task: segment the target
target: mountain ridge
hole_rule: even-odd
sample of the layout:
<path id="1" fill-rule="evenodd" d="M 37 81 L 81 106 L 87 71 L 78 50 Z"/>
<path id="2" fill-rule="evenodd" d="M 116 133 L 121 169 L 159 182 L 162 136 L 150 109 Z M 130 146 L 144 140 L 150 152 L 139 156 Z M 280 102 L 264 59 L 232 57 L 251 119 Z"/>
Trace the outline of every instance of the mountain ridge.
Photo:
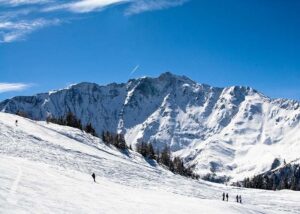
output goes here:
<path id="1" fill-rule="evenodd" d="M 166 144 L 170 146 L 173 154 L 184 158 L 186 164 L 194 167 L 196 172 L 202 175 L 213 174 L 217 176 L 227 176 L 237 180 L 268 170 L 275 158 L 290 161 L 300 157 L 295 153 L 300 151 L 300 146 L 296 145 L 300 138 L 298 132 L 300 125 L 300 103 L 294 100 L 282 99 L 272 99 L 250 87 L 242 86 L 235 86 L 222 88 L 214 87 L 204 84 L 199 84 L 185 76 L 178 76 L 167 71 L 156 78 L 146 77 L 131 79 L 126 83 L 113 83 L 103 86 L 93 83 L 83 82 L 61 90 L 38 94 L 34 96 L 17 97 L 0 102 L 0 111 L 11 113 L 19 111 L 26 112 L 29 117 L 36 120 L 45 120 L 48 116 L 57 117 L 65 116 L 67 112 L 71 111 L 81 120 L 83 124 L 92 123 L 98 133 L 107 131 L 123 133 L 128 144 L 134 145 L 142 141 L 151 142 L 156 149 L 162 149 Z M 251 163 L 250 159 L 259 154 L 258 160 Z"/>

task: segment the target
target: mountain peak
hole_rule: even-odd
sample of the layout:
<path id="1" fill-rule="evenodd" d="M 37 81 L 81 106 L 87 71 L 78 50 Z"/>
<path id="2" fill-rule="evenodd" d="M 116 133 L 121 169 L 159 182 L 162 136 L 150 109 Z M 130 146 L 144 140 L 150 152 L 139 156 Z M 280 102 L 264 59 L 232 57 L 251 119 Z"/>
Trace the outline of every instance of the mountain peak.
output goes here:
<path id="1" fill-rule="evenodd" d="M 169 71 L 165 71 L 167 72 L 162 72 L 164 73 L 160 74 L 159 78 L 173 78 L 178 76 L 174 74 Z"/>
<path id="2" fill-rule="evenodd" d="M 170 72 L 171 71 L 167 71 L 163 73 L 158 77 L 159 80 L 164 81 L 178 80 L 183 82 L 191 84 L 195 84 L 196 82 L 187 77 L 183 75 L 182 76 L 178 75 L 175 74 Z"/>

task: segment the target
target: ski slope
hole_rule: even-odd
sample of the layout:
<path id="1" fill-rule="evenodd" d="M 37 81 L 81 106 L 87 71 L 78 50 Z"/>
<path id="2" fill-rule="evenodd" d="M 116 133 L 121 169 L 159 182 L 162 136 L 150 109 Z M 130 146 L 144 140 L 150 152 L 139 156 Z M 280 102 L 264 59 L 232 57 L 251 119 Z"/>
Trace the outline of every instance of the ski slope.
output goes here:
<path id="1" fill-rule="evenodd" d="M 5 113 L 0 113 L 0 213 L 213 213 L 246 213 L 300 213 L 300 193 L 291 191 L 267 191 L 246 189 L 210 183 L 203 181 L 198 181 L 175 175 L 152 162 L 148 162 L 138 154 L 134 152 L 123 153 L 112 147 L 106 146 L 101 140 L 79 130 L 68 127 L 34 121 Z M 221 201 L 221 192 L 228 192 L 230 197 L 228 202 Z M 243 204 L 235 203 L 235 194 L 242 195 Z M 91 172 L 97 174 L 96 183 L 92 181 Z M 15 120 L 18 120 L 18 126 L 15 125 Z"/>

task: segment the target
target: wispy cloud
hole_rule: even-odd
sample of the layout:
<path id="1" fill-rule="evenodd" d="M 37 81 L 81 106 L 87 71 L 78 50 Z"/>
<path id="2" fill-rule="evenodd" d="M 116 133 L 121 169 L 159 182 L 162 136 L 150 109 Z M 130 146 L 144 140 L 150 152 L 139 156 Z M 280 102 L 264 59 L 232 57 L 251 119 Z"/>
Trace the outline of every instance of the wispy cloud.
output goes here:
<path id="1" fill-rule="evenodd" d="M 50 20 L 42 19 L 37 19 L 35 20 L 31 20 L 27 21 L 25 20 L 17 21 L 13 22 L 13 21 L 0 22 L 0 33 L 1 39 L 0 37 L 0 42 L 5 43 L 11 42 L 22 39 L 27 35 L 32 32 L 41 28 L 46 27 L 44 26 L 56 25 L 60 23 L 59 19 Z"/>
<path id="2" fill-rule="evenodd" d="M 188 1 L 189 0 L 138 0 L 140 1 L 135 1 L 126 9 L 125 14 L 128 15 L 132 15 L 137 14 L 148 11 L 159 10 L 165 9 L 182 5 Z"/>
<path id="3" fill-rule="evenodd" d="M 30 85 L 32 84 L 18 83 L 0 83 L 0 93 L 15 91 L 21 91 L 26 89 L 32 86 Z"/>
<path id="4" fill-rule="evenodd" d="M 82 0 L 68 5 L 68 9 L 74 12 L 81 13 L 92 12 L 90 11 L 100 10 L 106 7 L 111 5 L 118 4 L 126 2 L 129 2 L 129 0 Z"/>
<path id="5" fill-rule="evenodd" d="M 37 4 L 46 3 L 52 0 L 0 0 L 0 4 L 15 6 L 30 4 Z"/>
<path id="6" fill-rule="evenodd" d="M 133 15 L 148 11 L 167 9 L 168 8 L 182 5 L 189 0 L 0 0 L 0 43 L 6 43 L 24 39 L 29 34 L 37 30 L 48 26 L 61 24 L 67 19 L 72 17 L 72 14 L 79 14 L 100 11 L 109 7 L 121 4 L 127 5 L 124 11 L 124 15 Z"/>
<path id="7" fill-rule="evenodd" d="M 60 10 L 63 10 L 68 11 L 74 13 L 86 13 L 95 11 L 99 11 L 109 6 L 133 1 L 131 0 L 78 0 L 80 1 L 63 2 L 58 4 L 50 5 L 50 6 L 43 9 L 44 12 L 52 12 Z"/>

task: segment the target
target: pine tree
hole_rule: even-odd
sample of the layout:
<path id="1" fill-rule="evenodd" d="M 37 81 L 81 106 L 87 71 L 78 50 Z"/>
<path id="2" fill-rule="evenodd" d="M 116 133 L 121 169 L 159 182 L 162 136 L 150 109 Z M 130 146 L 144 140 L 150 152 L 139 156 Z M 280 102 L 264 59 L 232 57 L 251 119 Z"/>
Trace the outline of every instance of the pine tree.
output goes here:
<path id="1" fill-rule="evenodd" d="M 173 161 L 174 168 L 174 172 L 180 174 L 180 175 L 184 175 L 185 174 L 185 170 L 183 162 L 179 157 L 175 157 Z"/>
<path id="2" fill-rule="evenodd" d="M 127 149 L 127 145 L 123 134 L 118 134 L 117 137 L 118 144 L 117 148 L 121 149 L 122 150 Z"/>
<path id="3" fill-rule="evenodd" d="M 143 157 L 147 157 L 147 144 L 144 142 L 142 142 L 141 145 L 141 154 Z"/>
<path id="4" fill-rule="evenodd" d="M 72 127 L 77 128 L 82 130 L 82 128 L 81 121 L 78 119 L 76 117 L 72 112 L 68 112 L 65 120 L 66 121 L 66 125 Z"/>
<path id="5" fill-rule="evenodd" d="M 160 156 L 161 163 L 166 166 L 170 168 L 171 166 L 171 161 L 170 148 L 166 145 L 162 152 Z"/>
<path id="6" fill-rule="evenodd" d="M 153 147 L 151 143 L 149 143 L 147 147 L 147 157 L 151 159 L 155 159 L 155 153 Z"/>
<path id="7" fill-rule="evenodd" d="M 90 122 L 89 124 L 87 124 L 84 130 L 88 133 L 92 134 L 93 136 L 97 136 L 95 130 L 91 124 Z"/>
<path id="8" fill-rule="evenodd" d="M 104 131 L 102 131 L 101 138 L 104 143 L 108 143 L 106 141 L 106 136 Z"/>

